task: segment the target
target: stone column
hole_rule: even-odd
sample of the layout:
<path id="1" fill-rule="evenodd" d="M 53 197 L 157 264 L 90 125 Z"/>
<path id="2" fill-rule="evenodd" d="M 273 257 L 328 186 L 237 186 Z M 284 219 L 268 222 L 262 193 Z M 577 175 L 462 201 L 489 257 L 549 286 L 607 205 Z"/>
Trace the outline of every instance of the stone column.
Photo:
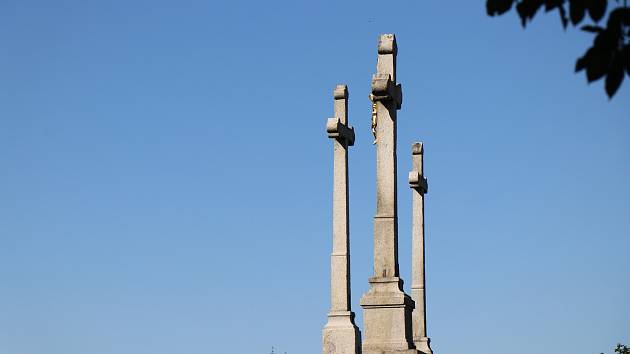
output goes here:
<path id="1" fill-rule="evenodd" d="M 380 35 L 378 47 L 377 73 L 372 77 L 372 92 L 370 96 L 375 105 L 373 121 L 375 134 L 376 154 L 377 204 L 374 222 L 374 276 L 369 280 L 370 289 L 361 299 L 361 305 L 364 310 L 364 340 L 362 344 L 363 354 L 417 353 L 413 344 L 411 315 L 414 305 L 413 300 L 403 292 L 403 283 L 399 276 L 398 255 L 397 215 L 396 128 L 397 110 L 401 108 L 402 98 L 401 86 L 396 83 L 396 65 L 397 45 L 393 34 Z"/>
<path id="2" fill-rule="evenodd" d="M 415 303 L 415 308 L 412 315 L 413 331 L 413 340 L 417 349 L 426 354 L 431 354 L 433 353 L 430 347 L 430 340 L 427 336 L 426 325 L 425 265 L 424 229 L 424 196 L 428 190 L 428 184 L 423 172 L 423 144 L 419 142 L 412 145 L 412 171 L 409 172 L 408 180 L 412 191 L 412 273 L 411 296 Z"/>
<path id="3" fill-rule="evenodd" d="M 354 145 L 354 129 L 349 126 L 347 114 L 348 91 L 346 85 L 337 85 L 334 91 L 334 112 L 335 116 L 327 120 L 327 131 L 329 138 L 333 139 L 334 155 L 333 190 L 333 248 L 331 258 L 331 309 L 328 315 L 328 321 L 323 330 L 323 354 L 360 354 L 360 332 L 354 321 L 354 314 L 351 309 L 349 234 L 348 183 L 348 147 Z"/>

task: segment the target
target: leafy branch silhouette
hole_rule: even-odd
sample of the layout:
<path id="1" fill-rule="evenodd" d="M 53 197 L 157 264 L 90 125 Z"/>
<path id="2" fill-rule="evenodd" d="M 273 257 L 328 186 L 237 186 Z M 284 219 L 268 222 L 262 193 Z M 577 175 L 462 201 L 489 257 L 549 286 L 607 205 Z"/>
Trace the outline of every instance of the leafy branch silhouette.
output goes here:
<path id="1" fill-rule="evenodd" d="M 583 56 L 577 59 L 575 66 L 575 72 L 585 71 L 588 83 L 596 81 L 605 77 L 605 91 L 609 98 L 613 97 L 623 81 L 625 74 L 630 76 L 630 9 L 627 5 L 627 0 L 614 0 L 617 5 L 608 15 L 608 19 L 604 27 L 597 24 L 606 16 L 609 0 L 486 0 L 486 9 L 489 16 L 501 15 L 509 11 L 514 5 L 524 28 L 534 17 L 539 10 L 544 7 L 545 13 L 557 9 L 564 29 L 570 24 L 576 27 L 585 20 L 587 13 L 593 23 L 581 26 L 580 30 L 593 34 L 594 38 L 592 46 L 586 50 Z"/>
<path id="2" fill-rule="evenodd" d="M 614 351 L 618 354 L 630 354 L 630 347 L 628 347 L 619 343 L 618 342 L 617 346 Z M 605 353 L 600 353 L 603 354 Z"/>

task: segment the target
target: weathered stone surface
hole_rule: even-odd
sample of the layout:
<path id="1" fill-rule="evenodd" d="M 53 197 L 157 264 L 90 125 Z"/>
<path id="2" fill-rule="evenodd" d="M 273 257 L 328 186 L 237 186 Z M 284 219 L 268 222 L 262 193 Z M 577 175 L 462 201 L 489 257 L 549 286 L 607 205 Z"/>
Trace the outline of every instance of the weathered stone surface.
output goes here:
<path id="1" fill-rule="evenodd" d="M 328 313 L 328 321 L 323 331 L 323 354 L 357 354 L 361 353 L 361 334 L 354 322 L 354 313 L 350 311 L 342 311 L 332 312 Z"/>
<path id="2" fill-rule="evenodd" d="M 338 85 L 333 92 L 335 117 L 328 119 L 327 124 L 327 131 L 329 138 L 333 139 L 333 148 L 334 152 L 333 165 L 333 248 L 331 258 L 331 309 L 328 315 L 328 321 L 323 330 L 323 354 L 356 354 L 360 353 L 361 338 L 359 329 L 354 322 L 355 314 L 351 311 L 350 270 L 349 237 L 348 180 L 348 147 L 354 144 L 354 129 L 348 125 L 347 103 L 348 99 L 347 85 Z"/>
<path id="3" fill-rule="evenodd" d="M 428 184 L 423 172 L 423 161 L 424 149 L 422 143 L 414 143 L 412 146 L 412 171 L 409 172 L 409 184 L 412 190 L 412 275 L 411 294 L 416 306 L 412 313 L 413 335 L 413 340 L 417 349 L 426 354 L 433 354 L 430 345 L 430 340 L 427 336 L 426 325 L 426 305 L 425 282 L 425 255 L 424 196 L 428 189 Z"/>
<path id="4" fill-rule="evenodd" d="M 376 133 L 377 197 L 376 214 L 374 220 L 374 276 L 369 280 L 370 289 L 361 299 L 360 303 L 364 310 L 364 339 L 362 345 L 363 354 L 404 353 L 417 353 L 413 342 L 412 327 L 412 312 L 415 302 L 403 292 L 402 281 L 399 277 L 397 219 L 397 185 L 396 126 L 397 112 L 402 102 L 402 90 L 396 82 L 396 62 L 397 46 L 394 34 L 385 34 L 380 37 L 378 48 L 377 73 L 373 76 L 371 98 L 375 107 L 376 117 L 373 127 Z"/>

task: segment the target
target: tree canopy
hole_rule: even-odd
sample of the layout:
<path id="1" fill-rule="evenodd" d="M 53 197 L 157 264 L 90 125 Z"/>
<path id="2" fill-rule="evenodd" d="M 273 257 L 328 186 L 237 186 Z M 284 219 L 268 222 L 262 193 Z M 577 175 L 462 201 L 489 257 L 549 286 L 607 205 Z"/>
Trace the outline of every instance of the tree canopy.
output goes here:
<path id="1" fill-rule="evenodd" d="M 589 83 L 605 78 L 605 89 L 609 98 L 613 97 L 623 81 L 625 75 L 630 76 L 630 9 L 627 5 L 627 0 L 622 1 L 592 0 L 486 0 L 486 9 L 489 16 L 501 15 L 509 11 L 514 7 L 520 18 L 523 27 L 533 20 L 538 11 L 544 7 L 545 12 L 556 10 L 565 29 L 570 24 L 575 27 L 584 22 L 591 22 L 581 26 L 580 29 L 594 36 L 592 46 L 587 49 L 583 56 L 577 59 L 575 65 L 575 72 L 585 71 L 586 77 Z M 606 24 L 600 25 L 610 7 L 609 2 L 613 4 L 613 9 L 608 13 Z"/>

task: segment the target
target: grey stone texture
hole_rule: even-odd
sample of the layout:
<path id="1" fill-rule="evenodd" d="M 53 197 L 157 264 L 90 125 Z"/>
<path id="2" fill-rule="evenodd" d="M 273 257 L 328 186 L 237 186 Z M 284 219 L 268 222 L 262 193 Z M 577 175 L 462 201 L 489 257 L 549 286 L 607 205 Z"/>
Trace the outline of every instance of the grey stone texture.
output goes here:
<path id="1" fill-rule="evenodd" d="M 348 147 L 354 145 L 354 129 L 348 125 L 348 91 L 346 85 L 337 85 L 334 91 L 334 117 L 327 120 L 327 132 L 333 143 L 333 241 L 331 260 L 331 307 L 328 317 L 328 321 L 323 330 L 323 354 L 357 354 L 361 352 L 361 334 L 354 322 L 354 314 L 351 309 L 349 233 L 348 184 Z"/>
<path id="2" fill-rule="evenodd" d="M 424 208 L 424 196 L 427 192 L 428 188 L 428 184 L 423 172 L 423 161 L 424 149 L 422 143 L 414 143 L 412 146 L 412 169 L 409 173 L 408 181 L 412 192 L 412 273 L 411 294 L 415 304 L 415 308 L 412 314 L 412 324 L 413 340 L 417 349 L 426 354 L 433 354 L 430 345 L 430 340 L 427 336 L 426 325 L 426 305 L 425 282 L 425 245 Z"/>
<path id="3" fill-rule="evenodd" d="M 385 34 L 380 36 L 378 47 L 377 72 L 372 79 L 372 91 L 370 98 L 376 105 L 375 132 L 376 130 L 377 199 L 376 214 L 374 218 L 374 276 L 369 279 L 370 289 L 361 299 L 360 303 L 364 310 L 364 339 L 362 345 L 362 354 L 418 353 L 413 342 L 412 325 L 412 312 L 415 303 L 403 290 L 403 281 L 399 276 L 398 253 L 397 186 L 396 124 L 397 112 L 402 103 L 402 88 L 396 81 L 396 64 L 397 46 L 394 34 Z"/>
<path id="4" fill-rule="evenodd" d="M 370 99 L 372 103 L 371 127 L 376 147 L 376 214 L 374 218 L 374 274 L 369 280 L 370 288 L 359 300 L 364 312 L 363 342 L 359 330 L 354 321 L 355 316 L 351 309 L 348 190 L 348 147 L 354 145 L 355 135 L 348 122 L 348 91 L 346 85 L 338 85 L 334 91 L 334 117 L 327 120 L 327 132 L 333 143 L 334 158 L 333 177 L 333 243 L 331 259 L 331 307 L 323 333 L 323 354 L 433 354 L 427 334 L 426 325 L 424 201 L 428 186 L 423 169 L 423 144 L 417 143 L 412 144 L 412 169 L 409 173 L 408 179 L 412 194 L 412 273 L 411 296 L 405 294 L 399 272 L 398 255 L 397 172 L 397 113 L 402 103 L 402 90 L 396 79 L 397 42 L 393 34 L 380 35 L 378 46 L 377 70 L 372 79 Z"/>

